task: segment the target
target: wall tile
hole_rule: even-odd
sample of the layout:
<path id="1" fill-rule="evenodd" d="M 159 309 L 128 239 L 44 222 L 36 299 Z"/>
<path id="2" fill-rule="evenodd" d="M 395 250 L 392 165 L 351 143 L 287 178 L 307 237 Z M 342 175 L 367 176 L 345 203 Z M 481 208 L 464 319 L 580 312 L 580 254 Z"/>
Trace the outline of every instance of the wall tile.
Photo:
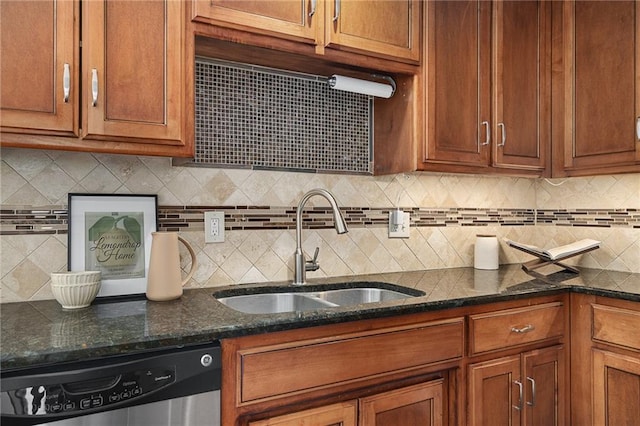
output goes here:
<path id="1" fill-rule="evenodd" d="M 325 229 L 304 229 L 303 249 L 311 256 L 316 246 L 320 247 L 320 270 L 308 273 L 307 278 L 467 266 L 473 265 L 473 247 L 476 233 L 486 233 L 547 247 L 564 244 L 583 238 L 593 238 L 603 241 L 603 248 L 568 261 L 574 264 L 623 271 L 640 272 L 640 175 L 636 174 L 553 180 L 426 173 L 410 173 L 375 177 L 172 166 L 168 158 L 81 154 L 2 148 L 0 195 L 3 208 L 65 209 L 67 191 L 107 193 L 158 192 L 160 206 L 177 206 L 178 216 L 186 218 L 180 233 L 196 248 L 199 266 L 188 287 L 212 287 L 244 282 L 292 279 L 295 242 L 293 218 L 298 201 L 306 191 L 315 187 L 327 188 L 335 194 L 345 214 L 353 224 L 346 235 L 337 235 L 331 225 L 330 212 L 321 210 L 304 216 L 327 224 Z M 4 302 L 52 298 L 48 283 L 50 271 L 66 268 L 66 223 L 52 225 L 48 232 L 38 224 L 19 230 L 3 215 L 0 240 L 2 285 L 0 300 Z M 228 216 L 227 224 L 241 228 L 257 217 L 267 217 L 263 230 L 227 230 L 225 243 L 204 244 L 202 214 L 205 209 L 223 209 Z M 398 205 L 411 212 L 413 225 L 410 239 L 388 239 L 386 224 L 387 212 Z M 500 242 L 500 263 L 520 263 L 532 258 Z M 324 199 L 314 196 L 307 204 L 308 210 L 328 205 Z M 441 295 L 453 290 L 453 283 L 442 283 L 433 291 Z M 588 221 L 585 226 L 573 226 L 575 218 Z M 610 224 L 605 228 L 598 226 L 603 220 Z M 542 220 L 535 225 L 537 211 Z M 245 206 L 244 214 L 236 206 Z M 246 206 L 262 206 L 256 210 Z"/>

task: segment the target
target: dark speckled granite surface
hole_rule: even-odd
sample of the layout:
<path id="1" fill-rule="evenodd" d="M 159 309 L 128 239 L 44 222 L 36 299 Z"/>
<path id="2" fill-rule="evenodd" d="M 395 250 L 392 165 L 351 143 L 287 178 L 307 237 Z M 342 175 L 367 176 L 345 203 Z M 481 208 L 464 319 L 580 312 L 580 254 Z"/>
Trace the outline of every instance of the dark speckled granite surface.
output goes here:
<path id="1" fill-rule="evenodd" d="M 150 302 L 143 298 L 135 300 L 98 300 L 90 307 L 73 311 L 64 311 L 55 300 L 4 304 L 0 306 L 1 340 L 1 370 L 6 370 L 30 366 L 69 362 L 119 354 L 144 352 L 154 349 L 214 341 L 223 338 L 303 327 L 442 309 L 569 291 L 581 292 L 636 301 L 640 301 L 640 274 L 584 269 L 577 275 L 551 269 L 546 276 L 541 274 L 528 275 L 517 265 L 507 265 L 496 271 L 486 271 L 462 268 L 357 276 L 316 280 L 310 279 L 310 288 L 291 287 L 284 283 L 273 283 L 189 290 L 178 300 L 167 302 Z M 253 315 L 240 313 L 223 305 L 215 299 L 214 293 L 222 292 L 227 295 L 263 288 L 283 287 L 290 291 L 313 289 L 313 285 L 343 283 L 349 286 L 360 286 L 368 282 L 381 282 L 399 285 L 424 292 L 423 296 L 394 301 L 302 312 L 295 312 L 271 315 Z"/>

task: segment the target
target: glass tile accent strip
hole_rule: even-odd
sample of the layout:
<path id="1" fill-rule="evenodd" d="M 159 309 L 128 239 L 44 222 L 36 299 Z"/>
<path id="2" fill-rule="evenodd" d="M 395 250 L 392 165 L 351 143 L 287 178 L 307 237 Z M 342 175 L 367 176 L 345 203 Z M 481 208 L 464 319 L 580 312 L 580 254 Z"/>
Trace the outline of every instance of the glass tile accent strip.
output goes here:
<path id="1" fill-rule="evenodd" d="M 371 173 L 371 145 L 373 102 L 368 96 L 330 89 L 324 78 L 282 72 L 265 68 L 239 65 L 196 58 L 196 94 L 195 99 L 196 147 L 193 165 L 201 165 L 357 173 Z"/>

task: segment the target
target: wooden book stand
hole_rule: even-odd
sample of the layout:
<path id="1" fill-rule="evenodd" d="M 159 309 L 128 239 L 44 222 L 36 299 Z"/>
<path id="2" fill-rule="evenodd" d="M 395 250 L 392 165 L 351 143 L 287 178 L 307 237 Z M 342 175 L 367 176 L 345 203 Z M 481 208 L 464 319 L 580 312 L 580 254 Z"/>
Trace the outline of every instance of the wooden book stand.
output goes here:
<path id="1" fill-rule="evenodd" d="M 529 246 L 523 245 L 507 240 L 507 244 L 512 247 L 531 255 L 535 256 L 537 259 L 526 262 L 522 264 L 522 269 L 528 272 L 552 264 L 557 265 L 571 272 L 578 274 L 579 270 L 576 268 L 562 263 L 563 260 L 592 251 L 599 248 L 600 246 L 599 242 L 593 242 L 598 244 L 588 246 L 583 249 L 573 251 L 569 253 L 552 258 L 544 253 L 533 248 L 533 246 Z"/>

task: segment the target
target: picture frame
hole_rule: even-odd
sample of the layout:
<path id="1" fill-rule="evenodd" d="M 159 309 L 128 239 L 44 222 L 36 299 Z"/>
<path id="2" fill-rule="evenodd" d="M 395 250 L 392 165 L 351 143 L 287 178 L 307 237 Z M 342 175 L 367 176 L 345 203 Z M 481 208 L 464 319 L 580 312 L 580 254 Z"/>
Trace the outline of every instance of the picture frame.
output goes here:
<path id="1" fill-rule="evenodd" d="M 68 193 L 68 271 L 100 270 L 102 274 L 102 284 L 97 297 L 142 294 L 146 292 L 152 235 L 157 229 L 157 194 L 108 194 Z"/>

